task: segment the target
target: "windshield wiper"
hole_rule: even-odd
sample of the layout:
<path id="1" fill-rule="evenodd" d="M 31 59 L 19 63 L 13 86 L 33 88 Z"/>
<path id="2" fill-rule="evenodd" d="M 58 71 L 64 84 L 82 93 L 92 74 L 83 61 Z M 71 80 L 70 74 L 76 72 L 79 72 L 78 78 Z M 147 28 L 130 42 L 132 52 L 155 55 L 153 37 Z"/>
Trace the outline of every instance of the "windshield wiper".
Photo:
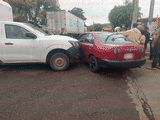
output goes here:
<path id="1" fill-rule="evenodd" d="M 112 34 L 108 36 L 107 37 L 105 40 L 105 44 L 107 40 L 107 39 L 112 36 L 115 35 L 119 35 L 117 34 Z M 113 39 L 112 41 L 114 41 Z"/>
<path id="2" fill-rule="evenodd" d="M 116 38 L 114 39 L 123 38 L 126 39 L 123 37 L 116 37 L 118 38 Z"/>

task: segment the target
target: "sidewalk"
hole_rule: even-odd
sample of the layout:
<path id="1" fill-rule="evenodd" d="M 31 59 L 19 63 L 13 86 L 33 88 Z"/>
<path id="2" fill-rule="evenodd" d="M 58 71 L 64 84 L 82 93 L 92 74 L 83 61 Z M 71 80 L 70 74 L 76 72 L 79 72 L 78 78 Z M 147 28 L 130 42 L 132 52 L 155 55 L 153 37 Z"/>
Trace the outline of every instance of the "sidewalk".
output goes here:
<path id="1" fill-rule="evenodd" d="M 160 120 L 160 95 L 159 97 L 160 89 L 160 69 L 158 69 L 154 71 L 150 70 L 152 71 L 146 69 L 146 67 L 151 66 L 152 62 L 152 60 L 146 60 L 149 58 L 150 52 L 150 46 L 149 43 L 145 52 L 146 63 L 143 67 L 142 65 L 141 71 L 140 69 L 139 72 L 142 71 L 143 71 L 143 76 L 146 76 L 144 77 L 140 77 L 138 80 L 139 85 L 142 86 L 141 90 L 143 91 L 147 98 L 148 102 L 148 103 L 150 106 L 154 115 L 155 120 Z M 141 109 L 141 105 L 139 106 L 138 104 L 137 109 L 139 110 L 140 116 L 140 120 L 148 120 L 147 116 L 144 113 L 142 107 Z"/>
<path id="2" fill-rule="evenodd" d="M 148 56 L 150 55 L 150 45 L 148 43 L 147 48 L 145 51 L 145 55 Z"/>

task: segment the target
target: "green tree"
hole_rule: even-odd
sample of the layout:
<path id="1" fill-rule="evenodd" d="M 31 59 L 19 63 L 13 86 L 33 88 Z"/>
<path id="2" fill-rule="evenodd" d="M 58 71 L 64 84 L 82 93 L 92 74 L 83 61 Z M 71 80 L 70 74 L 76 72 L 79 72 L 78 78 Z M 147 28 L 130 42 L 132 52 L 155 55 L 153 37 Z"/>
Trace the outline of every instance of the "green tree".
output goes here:
<path id="1" fill-rule="evenodd" d="M 133 4 L 127 0 L 125 1 L 125 5 L 121 6 L 114 6 L 114 8 L 110 11 L 109 16 L 109 20 L 111 23 L 112 28 L 114 28 L 118 26 L 123 27 L 121 26 L 125 26 L 125 28 L 130 28 L 131 24 L 131 21 L 134 8 Z M 137 18 L 138 18 L 140 17 L 142 13 L 138 12 L 140 11 L 140 7 L 138 10 Z"/>
<path id="2" fill-rule="evenodd" d="M 28 18 L 35 23 L 33 24 L 37 24 L 39 18 L 40 19 L 44 19 L 42 20 L 46 19 L 46 11 L 54 10 L 58 10 L 59 8 L 58 4 L 57 6 L 58 0 L 4 0 L 7 2 L 12 6 L 14 17 L 14 21 L 21 22 L 28 21 Z"/>
<path id="3" fill-rule="evenodd" d="M 93 31 L 102 31 L 103 26 L 100 24 L 95 24 L 90 26 L 89 25 L 88 30 Z"/>
<path id="4" fill-rule="evenodd" d="M 84 11 L 80 8 L 74 7 L 73 9 L 68 11 L 69 12 L 78 17 L 84 20 L 88 19 L 84 16 Z"/>

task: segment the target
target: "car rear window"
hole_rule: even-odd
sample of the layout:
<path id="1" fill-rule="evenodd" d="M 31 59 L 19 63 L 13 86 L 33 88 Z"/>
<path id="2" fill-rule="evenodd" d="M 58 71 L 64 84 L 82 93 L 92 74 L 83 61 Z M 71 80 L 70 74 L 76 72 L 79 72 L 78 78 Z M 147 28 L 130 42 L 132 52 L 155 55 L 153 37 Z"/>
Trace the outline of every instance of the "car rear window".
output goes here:
<path id="1" fill-rule="evenodd" d="M 124 44 L 134 43 L 131 41 L 126 37 L 120 34 L 113 34 L 101 33 L 99 34 L 98 34 L 100 41 L 105 44 L 123 44 L 126 43 Z"/>

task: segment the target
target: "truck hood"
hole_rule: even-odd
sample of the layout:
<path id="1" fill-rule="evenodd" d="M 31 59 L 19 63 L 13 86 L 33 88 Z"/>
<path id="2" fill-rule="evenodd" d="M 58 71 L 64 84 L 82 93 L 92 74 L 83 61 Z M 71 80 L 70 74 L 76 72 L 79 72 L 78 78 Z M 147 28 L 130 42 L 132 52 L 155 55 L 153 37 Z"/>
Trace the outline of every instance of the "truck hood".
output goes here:
<path id="1" fill-rule="evenodd" d="M 79 41 L 71 37 L 59 35 L 50 35 L 48 36 L 44 36 L 40 38 L 43 40 L 52 40 L 65 41 L 69 41 L 67 40 L 72 41 Z"/>

